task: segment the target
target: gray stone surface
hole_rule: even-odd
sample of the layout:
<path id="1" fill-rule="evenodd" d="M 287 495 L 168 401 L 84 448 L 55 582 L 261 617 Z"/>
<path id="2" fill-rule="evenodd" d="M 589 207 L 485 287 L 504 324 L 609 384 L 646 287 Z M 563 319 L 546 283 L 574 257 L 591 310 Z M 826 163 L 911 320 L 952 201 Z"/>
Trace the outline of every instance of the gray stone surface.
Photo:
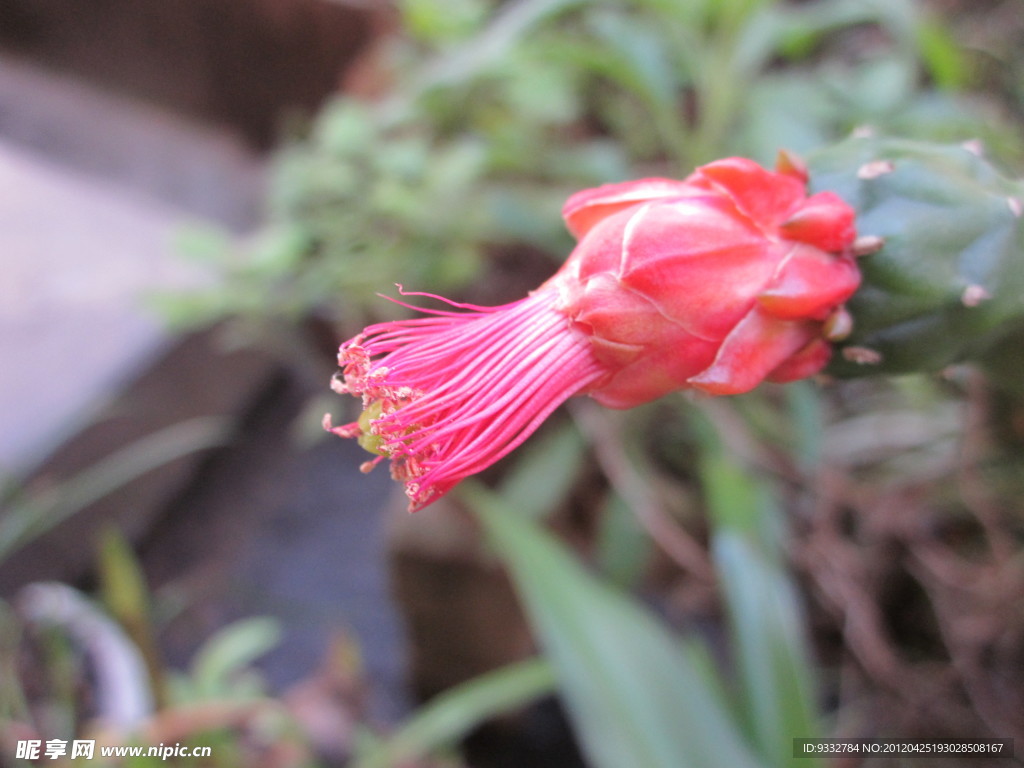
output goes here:
<path id="1" fill-rule="evenodd" d="M 168 338 L 158 319 L 140 304 L 147 291 L 174 286 L 195 279 L 172 254 L 172 237 L 182 217 L 156 204 L 130 197 L 92 179 L 79 177 L 34 158 L 6 143 L 0 143 L 0 255 L 3 276 L 0 282 L 0 349 L 5 362 L 0 380 L 0 472 L 24 472 L 60 440 L 80 428 L 105 395 L 137 370 Z"/>
<path id="2" fill-rule="evenodd" d="M 147 295 L 203 279 L 175 253 L 174 238 L 184 225 L 201 217 L 241 228 L 254 223 L 262 188 L 262 162 L 228 134 L 181 120 L 173 115 L 25 65 L 9 56 L 0 56 L 0 348 L 4 361 L 0 382 L 0 475 L 24 473 L 66 437 L 85 424 L 107 396 L 160 352 L 169 339 L 158 317 L 144 305 Z"/>
<path id="3" fill-rule="evenodd" d="M 240 136 L 224 128 L 198 122 L 138 100 L 122 97 L 64 74 L 52 72 L 0 51 L 0 139 L 80 176 L 112 183 L 119 199 L 159 201 L 176 216 L 191 215 L 224 223 L 237 230 L 246 230 L 259 222 L 264 196 L 263 158 L 247 146 Z"/>

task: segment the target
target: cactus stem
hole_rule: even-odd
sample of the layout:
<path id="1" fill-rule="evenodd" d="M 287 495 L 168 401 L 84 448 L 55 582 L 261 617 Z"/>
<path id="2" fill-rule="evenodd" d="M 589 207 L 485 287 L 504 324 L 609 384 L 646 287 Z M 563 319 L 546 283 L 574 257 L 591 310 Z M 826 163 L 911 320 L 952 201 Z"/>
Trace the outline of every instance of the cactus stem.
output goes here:
<path id="1" fill-rule="evenodd" d="M 852 139 L 808 155 L 812 193 L 833 192 L 856 207 L 859 233 L 842 256 L 849 258 L 875 253 L 856 262 L 862 273 L 862 285 L 845 303 L 854 320 L 850 335 L 840 341 L 828 371 L 839 378 L 938 371 L 954 362 L 973 363 L 991 371 L 993 380 L 1014 387 L 1021 383 L 1013 355 L 1019 347 L 1024 316 L 1024 181 L 1007 175 L 983 156 L 993 148 L 968 135 L 952 145 L 881 137 Z M 885 236 L 884 248 L 880 240 L 867 235 Z"/>
<path id="2" fill-rule="evenodd" d="M 970 153 L 978 157 L 984 157 L 984 143 L 979 139 L 972 139 L 962 143 L 961 146 Z"/>
<path id="3" fill-rule="evenodd" d="M 856 238 L 852 245 L 852 254 L 856 257 L 866 256 L 877 252 L 884 246 L 885 242 L 883 237 L 871 235 L 864 235 Z"/>
<path id="4" fill-rule="evenodd" d="M 863 180 L 870 180 L 885 175 L 894 171 L 894 165 L 891 161 L 885 160 L 876 160 L 864 164 L 857 170 L 857 177 Z"/>
<path id="5" fill-rule="evenodd" d="M 842 349 L 842 354 L 845 359 L 851 362 L 863 365 L 876 365 L 881 363 L 883 359 L 882 353 L 866 347 L 850 346 Z"/>
<path id="6" fill-rule="evenodd" d="M 983 287 L 977 284 L 973 284 L 967 286 L 964 290 L 961 299 L 962 304 L 966 307 L 972 308 L 977 306 L 981 303 L 992 298 L 990 293 Z"/>

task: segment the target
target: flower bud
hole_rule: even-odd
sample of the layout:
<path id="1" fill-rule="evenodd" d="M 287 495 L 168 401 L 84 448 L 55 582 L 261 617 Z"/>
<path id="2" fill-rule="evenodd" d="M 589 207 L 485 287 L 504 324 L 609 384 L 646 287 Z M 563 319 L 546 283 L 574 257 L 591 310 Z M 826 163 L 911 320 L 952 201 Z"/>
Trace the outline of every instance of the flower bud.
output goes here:
<path id="1" fill-rule="evenodd" d="M 823 333 L 824 322 L 857 289 L 860 274 L 849 250 L 855 238 L 854 211 L 831 192 L 806 197 L 803 179 L 791 174 L 766 171 L 752 161 L 733 157 L 702 167 L 682 183 L 648 179 L 574 194 L 565 207 L 567 221 L 585 234 L 559 273 L 546 284 L 560 291 L 560 307 L 589 339 L 596 356 L 615 372 L 587 393 L 609 407 L 629 408 L 680 388 L 696 388 L 715 395 L 744 393 L 765 379 L 785 381 L 816 373 L 828 360 L 830 350 Z"/>
<path id="2" fill-rule="evenodd" d="M 362 397 L 368 418 L 330 430 L 344 437 L 358 437 L 391 463 L 393 476 L 405 482 L 411 510 L 437 499 L 463 478 L 493 463 L 524 441 L 557 406 L 574 394 L 586 394 L 610 408 L 630 408 L 679 389 L 695 389 L 714 395 L 745 393 L 764 380 L 787 381 L 817 373 L 830 358 L 829 335 L 843 324 L 842 305 L 860 283 L 851 247 L 855 237 L 853 210 L 829 191 L 807 197 L 802 167 L 787 157 L 773 173 L 748 160 L 731 158 L 704 166 L 683 181 L 651 179 L 608 185 L 574 194 L 562 212 L 579 243 L 561 269 L 526 299 L 496 308 L 451 304 L 455 310 L 421 310 L 425 317 L 371 326 L 339 349 L 342 378 L 335 389 Z"/>

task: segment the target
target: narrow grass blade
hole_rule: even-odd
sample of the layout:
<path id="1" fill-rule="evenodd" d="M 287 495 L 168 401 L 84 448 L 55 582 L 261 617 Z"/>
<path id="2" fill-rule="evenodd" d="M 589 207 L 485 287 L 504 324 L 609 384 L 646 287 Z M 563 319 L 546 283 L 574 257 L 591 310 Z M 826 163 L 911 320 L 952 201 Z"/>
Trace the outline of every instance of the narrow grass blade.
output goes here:
<path id="1" fill-rule="evenodd" d="M 554 690 L 555 680 L 550 664 L 542 659 L 530 659 L 494 671 L 462 684 L 434 698 L 387 740 L 373 746 L 354 763 L 352 768 L 399 768 L 456 743 L 487 720 L 530 703 Z"/>
<path id="2" fill-rule="evenodd" d="M 738 727 L 678 639 L 632 599 L 595 579 L 566 551 L 538 528 L 478 485 L 468 484 L 463 495 L 472 505 L 498 552 L 507 564 L 548 658 L 554 667 L 567 708 L 583 748 L 594 768 L 620 768 L 637 765 L 646 768 L 748 768 L 757 765 Z"/>

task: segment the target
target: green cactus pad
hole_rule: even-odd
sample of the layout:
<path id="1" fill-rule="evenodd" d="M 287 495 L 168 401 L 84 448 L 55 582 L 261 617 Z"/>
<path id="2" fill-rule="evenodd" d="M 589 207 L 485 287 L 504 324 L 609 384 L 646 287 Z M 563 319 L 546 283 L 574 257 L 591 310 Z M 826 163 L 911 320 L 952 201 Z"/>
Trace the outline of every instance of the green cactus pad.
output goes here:
<path id="1" fill-rule="evenodd" d="M 858 136 L 815 153 L 808 160 L 811 192 L 832 190 L 856 209 L 858 234 L 883 238 L 882 248 L 859 259 L 864 283 L 847 305 L 854 320 L 852 333 L 838 347 L 828 372 L 841 377 L 941 370 L 951 364 L 973 360 L 994 368 L 1009 345 L 1007 340 L 1024 334 L 1024 186 L 1001 176 L 973 145 L 942 145 L 870 136 Z"/>

